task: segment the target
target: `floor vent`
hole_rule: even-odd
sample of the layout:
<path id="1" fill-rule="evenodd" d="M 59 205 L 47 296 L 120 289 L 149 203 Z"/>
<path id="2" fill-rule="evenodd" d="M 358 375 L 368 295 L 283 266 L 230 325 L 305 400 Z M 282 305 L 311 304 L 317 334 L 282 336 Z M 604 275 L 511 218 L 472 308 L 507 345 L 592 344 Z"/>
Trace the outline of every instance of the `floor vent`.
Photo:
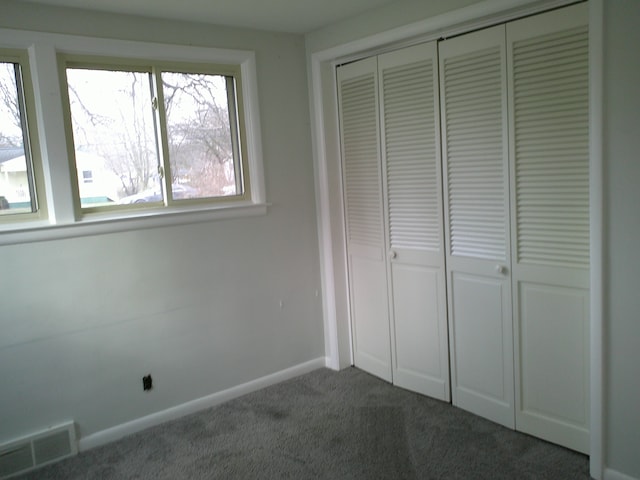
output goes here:
<path id="1" fill-rule="evenodd" d="M 0 479 L 4 480 L 11 477 L 59 460 L 77 454 L 77 446 L 74 423 L 69 422 L 2 445 L 0 445 Z"/>

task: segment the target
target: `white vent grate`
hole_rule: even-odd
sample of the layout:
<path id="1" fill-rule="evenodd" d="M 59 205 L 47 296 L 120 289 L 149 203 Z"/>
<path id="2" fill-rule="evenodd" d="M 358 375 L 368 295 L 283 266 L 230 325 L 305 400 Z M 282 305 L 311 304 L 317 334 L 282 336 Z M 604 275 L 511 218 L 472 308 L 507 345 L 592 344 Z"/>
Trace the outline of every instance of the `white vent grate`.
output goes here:
<path id="1" fill-rule="evenodd" d="M 15 445 L 8 448 L 4 448 L 0 450 L 0 478 L 6 478 L 11 475 L 28 470 L 33 467 L 34 464 L 32 456 L 32 452 L 30 443 Z"/>
<path id="2" fill-rule="evenodd" d="M 506 197 L 504 127 L 503 116 L 504 109 L 503 100 L 504 83 L 501 48 L 492 47 L 480 51 L 446 58 L 443 62 L 445 133 L 446 150 L 450 246 L 451 255 L 458 256 L 505 260 L 507 255 Z"/>
<path id="3" fill-rule="evenodd" d="M 575 29 L 515 43 L 513 49 L 514 118 L 517 255 L 519 263 L 580 267 L 589 267 L 589 186 L 588 133 L 588 36 L 586 26 Z"/>
<path id="4" fill-rule="evenodd" d="M 5 479 L 13 476 L 62 459 L 77 454 L 77 448 L 74 423 L 70 422 L 8 443 L 0 446 L 0 479 Z"/>
<path id="5" fill-rule="evenodd" d="M 438 159 L 434 105 L 434 64 L 431 60 L 408 65 L 385 69 L 382 76 L 384 119 L 386 170 L 389 217 L 390 241 L 392 247 L 404 247 L 440 251 L 440 193 L 437 164 Z"/>

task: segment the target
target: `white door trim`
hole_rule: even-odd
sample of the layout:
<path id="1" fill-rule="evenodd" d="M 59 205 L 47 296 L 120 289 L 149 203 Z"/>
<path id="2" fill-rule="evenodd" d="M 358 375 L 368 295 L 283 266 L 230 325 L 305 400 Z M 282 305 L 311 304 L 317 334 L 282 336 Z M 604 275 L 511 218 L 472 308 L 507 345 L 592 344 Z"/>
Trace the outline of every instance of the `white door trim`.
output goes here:
<path id="1" fill-rule="evenodd" d="M 348 301 L 340 298 L 339 289 L 346 285 L 346 257 L 344 251 L 336 251 L 344 246 L 344 220 L 340 173 L 340 152 L 338 136 L 337 93 L 334 70 L 337 63 L 367 56 L 397 47 L 419 43 L 435 38 L 462 33 L 575 2 L 568 0 L 485 0 L 477 4 L 317 52 L 307 52 L 318 230 L 327 367 L 335 369 L 344 368 L 352 363 L 349 329 Z M 590 191 L 591 265 L 590 307 L 591 369 L 590 375 L 591 395 L 591 428 L 590 475 L 597 480 L 602 480 L 604 468 L 603 368 L 604 364 L 603 319 L 603 217 L 602 130 L 603 0 L 590 0 L 590 7 Z M 340 198 L 334 198 L 338 191 Z"/>
<path id="2" fill-rule="evenodd" d="M 590 94 L 589 105 L 590 117 L 589 146 L 590 163 L 589 167 L 590 177 L 589 185 L 590 199 L 590 356 L 590 474 L 594 479 L 600 480 L 605 476 L 604 423 L 604 384 L 605 356 L 604 343 L 605 339 L 604 326 L 604 268 L 603 264 L 604 254 L 604 236 L 605 228 L 603 216 L 604 207 L 603 144 L 603 66 L 604 0 L 589 0 L 589 82 Z"/>

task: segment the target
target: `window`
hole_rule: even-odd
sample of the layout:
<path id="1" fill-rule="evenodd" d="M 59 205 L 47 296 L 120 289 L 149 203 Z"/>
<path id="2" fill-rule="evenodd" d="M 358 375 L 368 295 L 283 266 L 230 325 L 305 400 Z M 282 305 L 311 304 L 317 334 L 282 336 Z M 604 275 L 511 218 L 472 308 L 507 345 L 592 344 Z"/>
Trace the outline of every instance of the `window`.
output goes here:
<path id="1" fill-rule="evenodd" d="M 141 207 L 158 207 L 227 202 L 247 198 L 243 141 L 241 98 L 238 94 L 239 70 L 232 66 L 211 67 L 207 66 L 146 65 L 133 62 L 85 62 L 70 57 L 65 63 L 69 113 L 74 152 L 75 168 L 78 173 L 78 196 L 80 208 L 84 213 Z"/>
<path id="2" fill-rule="evenodd" d="M 37 215 L 39 207 L 36 191 L 36 179 L 33 166 L 30 133 L 27 118 L 27 105 L 25 95 L 24 66 L 27 60 L 19 54 L 11 55 L 3 55 L 0 50 L 0 220 L 12 221 L 18 219 Z"/>
<path id="3" fill-rule="evenodd" d="M 266 206 L 255 55 L 252 51 L 141 42 L 15 30 L 0 29 L 0 245 L 266 214 Z"/>

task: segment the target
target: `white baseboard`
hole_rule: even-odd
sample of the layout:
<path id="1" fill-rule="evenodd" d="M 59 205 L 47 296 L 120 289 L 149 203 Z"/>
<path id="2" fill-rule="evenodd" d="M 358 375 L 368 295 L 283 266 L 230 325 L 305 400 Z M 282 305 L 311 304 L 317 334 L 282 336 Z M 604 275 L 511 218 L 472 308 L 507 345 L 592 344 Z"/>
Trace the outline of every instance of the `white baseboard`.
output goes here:
<path id="1" fill-rule="evenodd" d="M 603 480 L 640 480 L 633 477 L 632 477 L 617 471 L 609 468 L 605 468 L 603 478 Z"/>
<path id="2" fill-rule="evenodd" d="M 103 445 L 140 431 L 219 404 L 238 397 L 307 373 L 326 366 L 327 360 L 324 356 L 251 381 L 222 391 L 218 392 L 133 420 L 89 435 L 79 440 L 79 450 L 83 451 Z"/>

